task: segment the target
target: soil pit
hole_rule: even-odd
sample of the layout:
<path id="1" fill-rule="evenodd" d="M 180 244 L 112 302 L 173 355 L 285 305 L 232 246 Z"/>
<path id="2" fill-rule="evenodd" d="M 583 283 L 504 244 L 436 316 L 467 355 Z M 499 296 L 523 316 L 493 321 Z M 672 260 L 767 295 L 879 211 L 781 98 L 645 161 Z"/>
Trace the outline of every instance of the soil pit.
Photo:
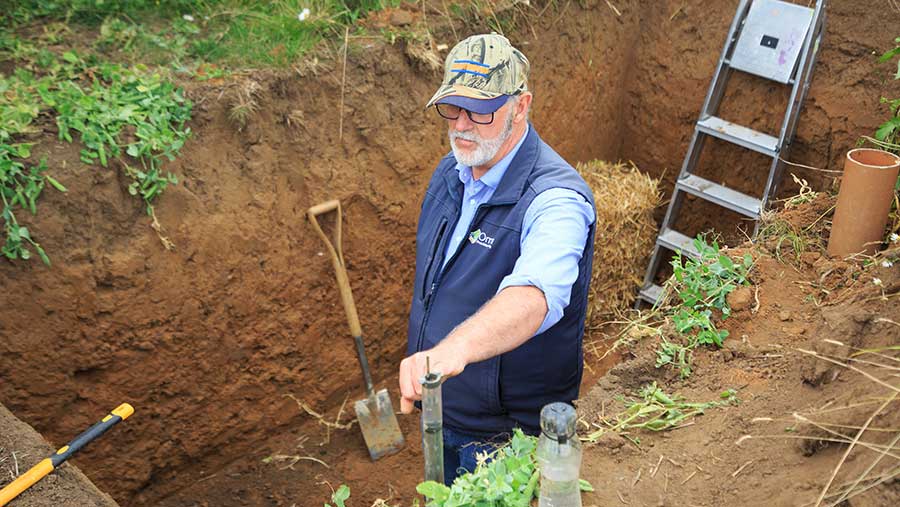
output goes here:
<path id="1" fill-rule="evenodd" d="M 405 348 L 405 326 L 413 268 L 415 225 L 420 200 L 435 161 L 449 149 L 440 120 L 420 110 L 441 77 L 406 52 L 403 42 L 393 47 L 378 39 L 357 39 L 349 47 L 343 117 L 339 106 L 342 68 L 339 60 L 323 57 L 287 73 L 254 73 L 226 82 L 184 83 L 194 103 L 193 136 L 171 168 L 183 183 L 168 190 L 156 210 L 175 251 L 166 252 L 118 174 L 79 163 L 78 147 L 58 142 L 54 124 L 46 120 L 35 155 L 45 155 L 69 193 L 45 193 L 42 213 L 29 224 L 53 259 L 52 269 L 36 264 L 0 264 L 0 335 L 0 401 L 56 444 L 64 443 L 110 407 L 127 400 L 137 408 L 135 416 L 74 459 L 93 481 L 124 505 L 318 505 L 329 496 L 328 485 L 351 484 L 354 502 L 369 505 L 378 497 L 408 504 L 421 470 L 415 417 L 400 418 L 410 444 L 404 452 L 372 466 L 357 429 L 331 430 L 301 409 L 291 395 L 332 421 L 347 422 L 353 415 L 339 407 L 362 396 L 357 365 L 327 256 L 303 217 L 307 207 L 337 197 L 345 208 L 344 252 L 375 377 L 396 395 L 395 371 Z M 569 162 L 628 159 L 671 189 L 735 8 L 732 1 L 685 0 L 604 2 L 535 5 L 510 37 L 533 61 L 534 126 Z M 827 33 L 791 156 L 794 162 L 825 169 L 840 169 L 843 154 L 888 115 L 878 97 L 898 95 L 887 68 L 877 69 L 871 55 L 893 46 L 885 18 L 900 20 L 883 2 L 867 0 L 829 5 Z M 728 119 L 763 129 L 783 114 L 769 83 L 737 78 L 728 87 Z M 712 150 L 705 160 L 706 177 L 756 189 L 765 169 L 739 154 Z M 228 121 L 229 97 L 251 88 L 259 111 L 242 127 Z M 449 43 L 469 33 L 427 17 L 435 41 Z M 797 167 L 797 173 L 818 188 L 830 187 L 830 174 Z M 714 225 L 705 213 L 687 225 L 701 230 Z M 596 363 L 589 366 L 599 376 L 605 367 Z M 798 190 L 785 180 L 785 195 Z"/>

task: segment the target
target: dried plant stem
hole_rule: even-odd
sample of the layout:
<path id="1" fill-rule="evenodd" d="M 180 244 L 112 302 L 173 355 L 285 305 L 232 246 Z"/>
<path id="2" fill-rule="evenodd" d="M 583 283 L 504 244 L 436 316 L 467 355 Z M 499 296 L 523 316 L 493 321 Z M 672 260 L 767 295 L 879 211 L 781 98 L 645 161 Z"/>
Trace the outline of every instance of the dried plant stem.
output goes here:
<path id="1" fill-rule="evenodd" d="M 836 507 L 840 505 L 845 501 L 887 481 L 896 477 L 900 472 L 900 467 L 897 467 L 889 472 L 876 477 L 874 482 L 863 487 L 852 491 L 843 501 L 831 503 L 828 507 Z M 828 496 L 834 496 L 833 494 Z"/>
<path id="2" fill-rule="evenodd" d="M 844 171 L 838 170 L 824 169 L 812 166 L 797 163 L 789 161 L 783 158 L 779 157 L 779 160 L 788 165 L 816 171 L 828 173 L 840 174 Z"/>
<path id="3" fill-rule="evenodd" d="M 744 435 L 736 441 L 736 445 L 741 445 L 744 441 L 754 439 L 780 439 L 805 440 L 823 442 L 830 442 L 843 444 L 847 444 L 852 441 L 848 438 L 829 438 L 798 435 L 760 434 L 762 435 Z M 886 446 L 859 441 L 857 444 L 875 452 L 881 452 L 886 449 L 890 450 Z"/>
<path id="4" fill-rule="evenodd" d="M 840 460 L 834 469 L 831 476 L 826 484 L 823 488 L 815 505 L 817 507 L 821 504 L 824 499 L 827 492 L 835 478 L 839 470 L 852 450 L 859 441 L 862 435 L 877 415 L 883 411 L 900 393 L 895 387 L 894 392 L 892 396 L 876 409 L 860 429 L 842 456 Z M 866 377 L 871 377 L 867 373 Z M 884 383 L 879 381 L 879 383 Z"/>
<path id="5" fill-rule="evenodd" d="M 888 388 L 896 393 L 900 393 L 900 388 L 890 384 L 860 369 L 822 355 L 816 352 L 799 348 L 794 349 L 805 354 L 811 355 L 815 357 L 832 363 L 854 371 L 861 374 L 867 378 L 878 384 Z"/>
<path id="6" fill-rule="evenodd" d="M 329 428 L 342 429 L 350 429 L 355 421 L 355 420 L 342 424 L 336 421 L 336 422 L 327 421 L 323 415 L 313 410 L 309 405 L 295 397 L 294 395 L 290 394 L 283 395 L 290 398 L 305 412 L 318 420 L 320 424 L 324 425 Z"/>
<path id="7" fill-rule="evenodd" d="M 346 79 L 346 73 L 349 32 L 349 25 L 345 29 L 343 51 L 343 56 L 342 58 L 343 62 L 341 82 L 341 90 L 339 108 L 339 141 L 342 141 L 343 133 L 343 122 L 344 102 Z"/>
<path id="8" fill-rule="evenodd" d="M 769 417 L 757 418 L 751 420 L 752 423 L 763 422 L 794 422 L 799 417 L 805 420 L 808 418 L 802 414 L 795 414 L 795 418 L 767 418 Z M 820 422 L 814 423 L 811 421 L 805 421 L 818 425 L 835 428 L 851 429 L 858 430 L 862 426 Z M 891 433 L 900 432 L 900 428 L 876 428 L 870 427 L 867 431 Z"/>
<path id="9" fill-rule="evenodd" d="M 868 475 L 887 453 L 888 449 L 886 449 L 881 453 L 877 457 L 858 478 L 854 482 L 850 488 L 846 489 L 844 493 L 832 504 L 837 505 L 848 498 L 848 493 L 856 489 L 860 482 L 864 480 Z M 891 442 L 888 447 L 893 448 L 900 439 L 900 431 L 897 434 Z"/>

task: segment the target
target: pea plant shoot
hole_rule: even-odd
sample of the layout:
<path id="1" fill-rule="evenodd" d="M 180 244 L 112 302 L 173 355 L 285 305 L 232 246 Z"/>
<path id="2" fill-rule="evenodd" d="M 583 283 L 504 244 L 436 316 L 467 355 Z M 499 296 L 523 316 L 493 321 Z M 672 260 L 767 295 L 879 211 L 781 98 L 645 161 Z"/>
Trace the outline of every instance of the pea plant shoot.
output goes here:
<path id="1" fill-rule="evenodd" d="M 496 450 L 491 459 L 480 462 L 474 472 L 460 475 L 450 487 L 433 481 L 422 482 L 415 489 L 427 499 L 426 507 L 459 507 L 481 505 L 500 507 L 525 507 L 531 505 L 531 501 L 538 493 L 539 470 L 536 457 L 537 437 L 525 435 L 520 429 L 515 429 L 511 441 L 506 445 Z M 581 491 L 592 491 L 593 489 L 587 481 L 579 480 Z"/>
<path id="2" fill-rule="evenodd" d="M 704 237 L 699 236 L 692 242 L 699 254 L 699 259 L 685 258 L 678 252 L 672 262 L 673 273 L 668 286 L 675 291 L 681 303 L 675 305 L 670 316 L 675 329 L 680 335 L 672 341 L 663 338 L 657 350 L 657 368 L 669 365 L 677 368 L 681 377 L 686 378 L 692 373 L 691 360 L 693 350 L 703 345 L 721 347 L 728 334 L 727 330 L 717 328 L 716 321 L 718 314 L 724 321 L 732 313 L 726 297 L 739 286 L 749 285 L 748 274 L 753 264 L 752 256 L 745 254 L 737 261 L 722 253 L 717 242 L 707 243 Z"/>
<path id="3" fill-rule="evenodd" d="M 626 409 L 610 417 L 600 418 L 601 428 L 584 437 L 586 441 L 595 442 L 604 435 L 611 432 L 624 436 L 636 444 L 640 443 L 639 438 L 630 436 L 635 430 L 643 430 L 655 432 L 678 428 L 692 418 L 703 413 L 708 409 L 738 402 L 735 391 L 730 389 L 720 393 L 720 400 L 705 402 L 689 402 L 676 395 L 668 395 L 654 382 L 644 386 L 638 393 L 638 399 L 627 400 L 620 398 L 626 405 Z"/>

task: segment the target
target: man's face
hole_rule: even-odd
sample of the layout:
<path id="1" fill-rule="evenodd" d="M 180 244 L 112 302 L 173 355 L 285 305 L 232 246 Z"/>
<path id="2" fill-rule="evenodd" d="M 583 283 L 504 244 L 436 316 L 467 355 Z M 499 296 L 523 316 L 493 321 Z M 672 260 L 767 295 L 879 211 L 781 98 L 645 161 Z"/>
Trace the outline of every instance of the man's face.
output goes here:
<path id="1" fill-rule="evenodd" d="M 456 120 L 448 120 L 448 134 L 452 150 L 457 161 L 464 165 L 472 167 L 485 165 L 494 158 L 504 143 L 511 135 L 515 110 L 516 99 L 511 99 L 495 112 L 493 122 L 487 125 L 478 124 L 471 121 L 468 115 L 463 110 Z"/>

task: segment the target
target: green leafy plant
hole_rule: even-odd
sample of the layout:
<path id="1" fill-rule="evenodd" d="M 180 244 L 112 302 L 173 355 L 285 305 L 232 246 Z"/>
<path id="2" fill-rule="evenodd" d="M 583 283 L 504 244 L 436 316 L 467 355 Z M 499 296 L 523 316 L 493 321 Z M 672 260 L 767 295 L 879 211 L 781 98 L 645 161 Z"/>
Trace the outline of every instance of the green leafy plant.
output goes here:
<path id="1" fill-rule="evenodd" d="M 66 188 L 46 173 L 48 167 L 43 159 L 38 165 L 26 163 L 31 155 L 33 143 L 14 142 L 16 137 L 36 132 L 31 122 L 38 116 L 41 108 L 40 99 L 22 80 L 15 77 L 10 79 L 0 76 L 0 197 L 2 201 L 3 245 L 0 251 L 6 258 L 29 260 L 32 256 L 32 247 L 45 264 L 49 265 L 50 261 L 41 245 L 33 238 L 29 229 L 21 224 L 16 215 L 18 209 L 28 210 L 34 216 L 37 212 L 36 203 L 47 181 L 59 191 L 65 192 Z"/>
<path id="2" fill-rule="evenodd" d="M 65 187 L 48 175 L 43 174 L 47 168 L 46 163 L 43 159 L 39 165 L 28 168 L 22 162 L 15 160 L 14 156 L 28 158 L 31 145 L 25 144 L 12 145 L 0 143 L 0 195 L 3 205 L 2 217 L 4 222 L 5 243 L 0 251 L 6 258 L 27 260 L 31 258 L 29 247 L 33 247 L 44 263 L 50 266 L 50 261 L 43 248 L 32 237 L 27 227 L 20 225 L 14 213 L 17 207 L 29 210 L 33 216 L 37 213 L 36 201 L 43 189 L 46 180 L 59 191 L 66 192 Z"/>
<path id="3" fill-rule="evenodd" d="M 334 502 L 334 507 L 346 507 L 345 503 L 347 499 L 351 496 L 350 488 L 346 485 L 342 484 L 333 492 L 331 497 L 331 501 Z M 324 507 L 332 507 L 330 504 L 326 503 L 325 502 Z"/>
<path id="4" fill-rule="evenodd" d="M 678 369 L 680 376 L 684 379 L 692 374 L 692 354 L 693 348 L 679 343 L 671 342 L 662 337 L 659 345 L 656 351 L 656 368 L 660 368 L 667 365 L 671 365 Z"/>
<path id="5" fill-rule="evenodd" d="M 427 498 L 426 507 L 453 507 L 476 506 L 511 507 L 524 507 L 530 505 L 532 499 L 538 495 L 537 488 L 539 473 L 536 456 L 537 438 L 526 435 L 519 429 L 515 429 L 511 441 L 506 445 L 496 450 L 490 460 L 481 461 L 474 472 L 460 475 L 450 487 L 433 481 L 427 481 L 419 484 L 415 490 Z M 594 490 L 587 481 L 581 480 L 579 484 L 582 491 Z"/>
<path id="6" fill-rule="evenodd" d="M 588 435 L 585 440 L 592 442 L 599 440 L 604 435 L 611 432 L 626 436 L 636 430 L 661 431 L 677 428 L 692 418 L 703 413 L 709 408 L 738 403 L 736 391 L 728 389 L 720 394 L 720 400 L 700 403 L 685 401 L 677 395 L 668 395 L 654 382 L 640 389 L 637 399 L 629 400 L 621 400 L 626 403 L 626 409 L 608 418 L 601 418 L 601 423 L 605 426 Z M 639 440 L 631 438 L 636 444 Z"/>
<path id="7" fill-rule="evenodd" d="M 14 51 L 25 61 L 10 77 L 0 76 L 0 193 L 4 226 L 3 255 L 11 259 L 30 259 L 32 247 L 44 262 L 50 264 L 48 257 L 29 229 L 20 223 L 22 208 L 37 215 L 37 201 L 46 183 L 64 193 L 67 189 L 47 173 L 46 161 L 35 164 L 29 162 L 33 144 L 16 141 L 38 131 L 31 123 L 42 113 L 55 116 L 60 138 L 73 143 L 75 135 L 84 146 L 80 154 L 83 162 L 108 167 L 113 159 L 133 181 L 129 186 L 129 192 L 142 198 L 149 214 L 153 215 L 153 201 L 170 184 L 178 183 L 175 176 L 162 170 L 162 161 L 174 159 L 191 131 L 183 125 L 190 118 L 191 104 L 175 86 L 142 66 L 128 67 L 83 58 L 71 51 L 64 52 L 60 57 L 0 38 L 0 51 Z"/>
<path id="8" fill-rule="evenodd" d="M 139 66 L 133 69 L 111 64 L 99 65 L 99 75 L 86 90 L 73 81 L 61 82 L 55 91 L 50 91 L 44 95 L 45 102 L 56 110 L 60 138 L 72 142 L 72 131 L 78 132 L 80 140 L 85 146 L 81 153 L 82 161 L 89 164 L 99 162 L 101 166 L 107 167 L 111 158 L 117 158 L 128 176 L 134 180 L 128 191 L 133 195 L 140 195 L 146 203 L 148 215 L 152 213 L 152 201 L 171 183 L 177 183 L 177 177 L 161 170 L 163 158 L 173 160 L 191 131 L 183 125 L 190 118 L 191 104 L 173 84 Z M 142 168 L 136 168 L 120 157 L 123 146 L 127 154 L 141 163 Z M 133 128 L 133 138 L 121 143 L 120 136 L 126 126 Z"/>
<path id="9" fill-rule="evenodd" d="M 882 97 L 880 102 L 888 104 L 891 115 L 891 117 L 880 125 L 874 134 L 874 137 L 864 137 L 863 139 L 871 142 L 882 149 L 896 153 L 900 153 L 900 98 L 890 98 Z M 885 63 L 892 60 L 896 57 L 900 56 L 900 36 L 893 41 L 898 45 L 882 54 L 877 61 L 880 63 Z M 894 81 L 900 79 L 900 59 L 897 60 L 897 71 L 893 77 Z"/>
<path id="10" fill-rule="evenodd" d="M 657 368 L 669 365 L 677 367 L 682 378 L 688 377 L 692 373 L 691 362 L 692 350 L 703 345 L 721 347 L 728 334 L 727 330 L 719 329 L 716 324 L 719 314 L 722 320 L 727 319 L 731 312 L 726 297 L 739 286 L 749 285 L 748 274 L 754 262 L 749 254 L 744 254 L 741 259 L 733 259 L 721 252 L 717 242 L 708 243 L 701 234 L 692 242 L 699 255 L 697 259 L 683 257 L 679 251 L 672 261 L 673 273 L 667 285 L 677 296 L 680 302 L 671 308 L 669 317 L 681 341 L 670 341 L 663 338 L 657 349 Z"/>

